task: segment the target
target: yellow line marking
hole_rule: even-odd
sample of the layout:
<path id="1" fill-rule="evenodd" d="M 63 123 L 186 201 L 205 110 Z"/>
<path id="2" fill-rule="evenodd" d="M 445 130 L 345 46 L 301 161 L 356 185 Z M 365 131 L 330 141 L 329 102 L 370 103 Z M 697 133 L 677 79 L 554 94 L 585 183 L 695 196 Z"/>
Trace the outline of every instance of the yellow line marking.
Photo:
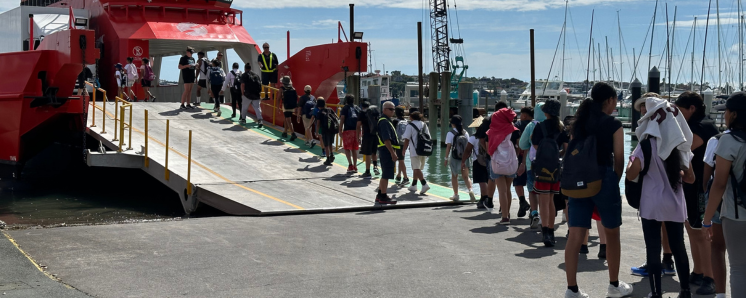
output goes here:
<path id="1" fill-rule="evenodd" d="M 192 163 L 208 172 L 225 181 L 232 185 L 237 186 L 244 189 L 287 205 L 295 208 L 301 210 L 305 210 L 305 208 L 299 206 L 285 201 L 270 195 L 261 192 L 247 187 L 239 184 L 223 176 L 212 170 L 206 166 L 196 161 L 192 160 Z M 187 155 L 184 154 L 173 148 L 167 148 L 171 151 L 175 153 L 185 159 L 188 159 Z M 166 148 L 165 144 L 151 136 L 148 136 L 149 139 Z M 136 128 L 132 127 L 134 131 L 144 136 L 143 132 Z M 108 112 L 106 113 L 111 117 L 114 117 Z"/>
<path id="2" fill-rule="evenodd" d="M 16 247 L 18 251 L 22 253 L 36 268 L 46 276 L 51 279 L 55 281 L 59 281 L 55 277 L 48 273 L 43 270 L 36 262 L 36 261 L 31 258 L 18 244 L 9 234 L 3 231 L 3 235 Z"/>

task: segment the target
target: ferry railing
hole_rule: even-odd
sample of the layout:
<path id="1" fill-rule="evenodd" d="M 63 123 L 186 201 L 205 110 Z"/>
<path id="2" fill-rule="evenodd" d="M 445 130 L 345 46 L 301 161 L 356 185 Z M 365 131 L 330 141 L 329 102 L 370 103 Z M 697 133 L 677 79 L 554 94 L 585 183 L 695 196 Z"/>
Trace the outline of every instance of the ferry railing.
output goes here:
<path id="1" fill-rule="evenodd" d="M 86 81 L 85 84 L 91 86 L 93 91 L 93 95 L 92 95 L 90 103 L 94 108 L 92 111 L 92 125 L 89 127 L 96 127 L 95 121 L 96 109 L 102 110 L 102 129 L 101 134 L 106 134 L 105 128 L 106 120 L 105 122 L 106 112 L 106 105 L 108 102 L 107 94 L 105 90 L 101 88 L 97 88 L 91 83 Z M 96 104 L 96 94 L 97 94 L 96 90 L 102 92 L 103 96 L 102 107 L 98 107 Z"/>
<path id="2" fill-rule="evenodd" d="M 131 150 L 132 138 L 132 104 L 118 97 L 115 97 L 117 107 L 114 109 L 118 111 L 118 115 L 115 115 L 115 123 L 117 116 L 121 116 L 119 120 L 119 140 L 118 153 L 123 151 L 124 141 L 125 127 L 128 129 L 129 137 L 127 145 L 128 145 L 128 148 L 124 150 Z M 125 111 L 129 107 L 129 121 L 126 121 Z M 115 124 L 115 139 L 112 141 L 116 141 L 117 133 Z M 122 105 L 118 107 L 118 102 L 122 101 Z"/>
<path id="3" fill-rule="evenodd" d="M 272 108 L 272 124 L 275 125 L 276 116 L 277 102 L 279 95 L 280 89 L 272 87 L 268 85 L 262 85 L 262 89 L 261 94 L 262 101 L 260 105 L 268 106 Z M 266 99 L 269 98 L 273 103 L 264 103 L 264 99 Z M 254 111 L 257 112 L 259 111 Z"/>

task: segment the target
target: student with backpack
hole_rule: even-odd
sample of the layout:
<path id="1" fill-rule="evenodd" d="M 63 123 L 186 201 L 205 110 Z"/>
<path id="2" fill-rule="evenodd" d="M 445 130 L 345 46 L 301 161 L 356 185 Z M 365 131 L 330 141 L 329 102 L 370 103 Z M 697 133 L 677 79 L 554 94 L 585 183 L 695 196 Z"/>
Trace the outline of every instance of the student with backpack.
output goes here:
<path id="1" fill-rule="evenodd" d="M 711 260 L 714 283 L 715 283 L 715 298 L 725 298 L 727 277 L 726 254 L 726 246 L 722 227 L 722 223 L 720 219 L 721 202 L 716 210 L 712 219 L 711 235 L 710 239 L 711 249 Z M 709 202 L 709 195 L 713 181 L 713 177 L 715 166 L 715 161 L 716 157 L 715 153 L 721 136 L 731 132 L 727 130 L 713 137 L 707 142 L 705 155 L 704 157 L 703 186 L 705 190 L 705 207 Z M 724 109 L 724 105 L 720 105 L 714 108 Z"/>
<path id="2" fill-rule="evenodd" d="M 306 140 L 305 145 L 312 149 L 315 145 L 313 135 L 313 128 L 314 124 L 313 117 L 314 110 L 316 109 L 316 99 L 311 93 L 311 86 L 308 85 L 304 87 L 304 95 L 300 97 L 299 101 L 299 105 L 301 112 L 298 116 L 302 118 L 302 122 L 304 126 Z"/>
<path id="3" fill-rule="evenodd" d="M 241 77 L 242 101 L 242 109 L 239 122 L 241 124 L 245 124 L 249 106 L 253 107 L 257 117 L 258 129 L 263 127 L 262 121 L 263 119 L 262 115 L 260 94 L 261 92 L 261 80 L 258 75 L 252 72 L 250 63 L 246 63 L 244 67 L 244 72 Z"/>
<path id="4" fill-rule="evenodd" d="M 701 219 L 704 212 L 704 195 L 703 180 L 705 145 L 706 141 L 719 133 L 713 122 L 706 115 L 706 109 L 703 99 L 699 94 L 690 91 L 681 93 L 675 101 L 675 105 L 684 117 L 693 135 L 691 150 L 694 155 L 692 162 L 694 173 L 696 178 L 694 183 L 685 183 L 683 187 L 686 201 L 688 219 L 685 225 L 689 238 L 693 261 L 691 283 L 701 286 L 696 293 L 700 295 L 708 295 L 715 294 L 715 287 L 710 260 L 710 245 L 701 229 Z"/>
<path id="5" fill-rule="evenodd" d="M 406 166 L 404 161 L 406 152 L 400 148 L 395 150 L 398 158 L 398 164 L 396 176 L 395 183 L 403 187 L 408 184 L 410 180 L 407 175 Z M 395 109 L 395 119 L 393 120 L 393 124 L 396 129 L 397 135 L 399 138 L 399 145 L 404 141 L 402 137 L 408 125 L 408 121 L 404 117 L 404 106 L 397 106 Z M 402 173 L 404 177 L 402 181 L 402 179 Z"/>
<path id="6" fill-rule="evenodd" d="M 213 60 L 210 67 L 208 69 L 208 75 L 206 84 L 210 85 L 209 93 L 212 98 L 214 98 L 214 106 L 213 110 L 216 114 L 217 117 L 220 117 L 222 113 L 220 109 L 220 104 L 224 99 L 223 93 L 224 93 L 225 74 L 221 66 L 221 62 L 217 60 Z"/>
<path id="7" fill-rule="evenodd" d="M 358 139 L 362 139 L 361 144 L 360 153 L 365 156 L 366 171 L 360 176 L 365 179 L 371 179 L 372 177 L 370 170 L 371 162 L 373 165 L 374 175 L 380 175 L 377 156 L 377 119 L 381 119 L 381 115 L 377 107 L 373 106 L 365 99 L 361 104 L 363 112 L 359 116 L 356 130 L 358 131 Z"/>
<path id="8" fill-rule="evenodd" d="M 568 286 L 565 294 L 565 298 L 590 297 L 579 290 L 577 281 L 578 255 L 586 233 L 591 228 L 592 214 L 597 209 L 605 230 L 607 245 L 607 260 L 609 271 L 609 284 L 607 288 L 607 297 L 624 297 L 633 293 L 633 287 L 618 279 L 621 253 L 619 228 L 622 223 L 622 208 L 619 184 L 624 166 L 624 136 L 621 121 L 611 116 L 617 105 L 617 94 L 613 87 L 606 83 L 600 82 L 594 85 L 591 91 L 591 99 L 584 100 L 577 110 L 570 141 L 563 163 L 563 169 L 560 180 L 562 192 L 569 197 L 568 224 L 570 232 L 565 251 L 565 268 Z"/>
<path id="9" fill-rule="evenodd" d="M 502 108 L 491 115 L 490 126 L 488 133 L 489 142 L 488 143 L 487 152 L 490 156 L 490 165 L 487 170 L 497 189 L 500 204 L 501 218 L 500 225 L 510 225 L 510 209 L 512 198 L 510 191 L 510 187 L 513 180 L 516 176 L 518 166 L 517 149 L 511 140 L 515 140 L 519 132 L 517 128 L 513 125 L 513 120 L 517 116 L 511 108 Z M 487 209 L 492 208 L 492 198 L 488 198 Z M 491 188 L 488 195 L 492 195 L 494 188 Z"/>
<path id="10" fill-rule="evenodd" d="M 560 153 L 566 146 L 568 141 L 567 136 L 564 132 L 564 126 L 559 120 L 560 102 L 554 99 L 547 99 L 542 107 L 546 120 L 538 124 L 534 129 L 531 138 L 533 148 L 536 150 L 536 156 L 532 164 L 534 179 L 534 189 L 538 196 L 541 213 L 543 242 L 546 247 L 553 247 L 556 242 L 554 234 L 554 225 L 556 214 L 554 200 L 554 196 L 560 194 L 560 185 L 559 181 L 561 170 L 560 160 L 561 156 Z"/>
<path id="11" fill-rule="evenodd" d="M 115 63 L 115 78 L 117 85 L 117 93 L 116 91 L 117 96 L 123 96 L 124 89 L 123 89 L 126 84 L 126 77 L 123 71 L 123 67 L 122 67 L 121 63 L 117 63 L 116 65 Z"/>
<path id="12" fill-rule="evenodd" d="M 523 150 L 522 154 L 525 158 L 525 162 L 521 164 L 518 170 L 518 174 L 526 173 L 527 183 L 526 181 L 527 190 L 529 193 L 529 224 L 531 229 L 535 229 L 540 226 L 541 218 L 538 209 L 538 195 L 535 191 L 534 186 L 534 174 L 532 170 L 532 163 L 536 152 L 531 143 L 531 136 L 537 124 L 545 120 L 546 118 L 542 110 L 543 103 L 537 103 L 536 107 L 534 107 L 534 118 L 526 127 L 522 133 L 519 142 L 519 148 Z"/>
<path id="13" fill-rule="evenodd" d="M 296 91 L 292 84 L 291 78 L 288 76 L 284 76 L 281 81 L 282 82 L 281 93 L 280 93 L 283 106 L 284 124 L 284 129 L 282 134 L 282 138 L 287 138 L 288 134 L 290 134 L 290 138 L 289 141 L 294 141 L 297 137 L 294 131 L 292 120 L 292 116 L 296 109 L 298 100 L 298 96 Z"/>
<path id="14" fill-rule="evenodd" d="M 687 125 L 684 116 L 670 103 L 663 99 L 652 97 L 645 98 L 646 112 L 641 118 L 636 134 L 640 141 L 630 157 L 630 161 L 627 167 L 627 180 L 642 183 L 632 188 L 627 188 L 627 199 L 639 208 L 646 248 L 646 260 L 651 289 L 649 297 L 662 298 L 661 276 L 662 272 L 661 257 L 661 226 L 665 225 L 669 244 L 672 250 L 678 271 L 681 290 L 678 297 L 683 298 L 691 297 L 689 282 L 689 263 L 684 240 L 684 227 L 687 211 L 682 183 L 692 183 L 695 179 L 692 164 L 688 159 L 691 155 L 690 144 L 692 134 Z M 629 189 L 634 189 L 639 192 L 631 193 Z"/>
<path id="15" fill-rule="evenodd" d="M 156 79 L 155 75 L 150 64 L 150 60 L 147 58 L 141 58 L 142 64 L 140 68 L 141 74 L 141 84 L 145 93 L 146 93 L 148 97 L 146 101 L 150 100 L 152 102 L 156 101 L 156 97 L 151 94 L 149 90 L 153 85 L 153 83 Z"/>
<path id="16" fill-rule="evenodd" d="M 518 159 L 519 157 L 519 170 L 522 166 L 524 171 L 519 171 L 516 178 L 513 181 L 513 186 L 519 198 L 519 207 L 517 217 L 521 218 L 525 216 L 527 212 L 531 210 L 530 205 L 526 199 L 524 188 L 527 184 L 527 172 L 525 169 L 526 158 L 525 157 L 524 150 L 519 150 Z M 523 107 L 520 111 L 519 120 L 515 125 L 518 129 L 521 135 L 529 124 L 533 122 L 534 109 L 531 107 Z M 514 144 L 520 149 L 519 141 L 514 141 Z"/>
<path id="17" fill-rule="evenodd" d="M 232 113 L 231 118 L 236 117 L 236 107 L 238 107 L 239 112 L 242 111 L 241 85 L 241 81 L 240 79 L 243 73 L 239 69 L 239 63 L 233 62 L 232 69 L 226 76 L 225 84 L 224 89 L 227 88 L 230 90 L 231 97 L 231 101 Z"/>
<path id="18" fill-rule="evenodd" d="M 467 131 L 463 127 L 462 119 L 460 115 L 453 115 L 450 121 L 451 129 L 446 136 L 446 155 L 444 165 L 450 169 L 452 187 L 454 195 L 448 199 L 456 202 L 460 200 L 458 192 L 458 175 L 461 174 L 464 182 L 470 194 L 473 194 L 471 181 L 469 177 L 469 167 L 461 167 L 461 163 L 462 159 L 467 159 L 467 165 L 471 167 L 471 152 L 465 151 L 469 136 Z"/>
<path id="19" fill-rule="evenodd" d="M 326 160 L 323 165 L 331 165 L 335 158 L 333 153 L 334 137 L 338 133 L 340 121 L 335 112 L 331 109 L 326 107 L 325 101 L 323 97 L 319 97 L 316 103 L 317 107 L 319 110 L 315 117 L 321 136 L 321 144 L 326 154 Z"/>
<path id="20" fill-rule="evenodd" d="M 410 165 L 413 172 L 412 185 L 407 189 L 412 192 L 417 192 L 418 180 L 422 186 L 419 194 L 425 194 L 430 188 L 425 179 L 423 172 L 428 156 L 432 155 L 433 149 L 433 142 L 429 134 L 429 130 L 422 120 L 422 116 L 417 108 L 411 108 L 409 113 L 410 117 L 410 122 L 402 137 L 403 141 L 403 150 L 409 148 L 410 160 Z"/>
<path id="21" fill-rule="evenodd" d="M 490 180 L 487 168 L 489 160 L 486 153 L 487 149 L 482 143 L 481 145 L 478 137 L 477 139 L 476 134 L 469 137 L 468 142 L 470 142 L 466 145 L 465 152 L 472 152 L 473 161 L 472 162 L 472 182 L 479 185 L 481 195 L 480 202 L 485 203 L 482 200 L 488 192 L 488 185 Z M 469 126 L 469 128 L 477 128 L 484 122 L 484 117 L 480 116 L 473 121 Z M 461 168 L 467 168 L 466 159 L 461 159 Z M 476 203 L 476 198 L 471 195 L 471 201 Z"/>
<path id="22" fill-rule="evenodd" d="M 720 137 L 716 151 L 714 180 L 711 187 L 702 226 L 709 240 L 713 238 L 712 222 L 718 207 L 721 203 L 720 216 L 730 269 L 730 284 L 732 297 L 739 297 L 746 292 L 746 246 L 746 191 L 746 166 L 746 107 L 746 92 L 736 92 L 729 97 L 725 104 L 724 121 L 730 132 Z M 715 109 L 723 109 L 722 105 Z"/>
<path id="23" fill-rule="evenodd" d="M 207 84 L 207 80 L 209 75 L 209 71 L 210 63 L 208 58 L 205 52 L 200 51 L 198 54 L 197 66 L 198 72 L 197 88 L 196 95 L 198 103 L 201 102 L 202 89 L 208 89 L 208 97 L 209 95 L 209 88 Z"/>
<path id="24" fill-rule="evenodd" d="M 356 173 L 358 171 L 357 164 L 359 145 L 359 141 L 357 137 L 357 126 L 358 116 L 361 112 L 354 104 L 355 96 L 350 94 L 347 94 L 344 99 L 345 101 L 345 105 L 340 113 L 340 126 L 339 133 L 342 138 L 343 147 L 349 165 L 347 169 L 348 174 Z"/>

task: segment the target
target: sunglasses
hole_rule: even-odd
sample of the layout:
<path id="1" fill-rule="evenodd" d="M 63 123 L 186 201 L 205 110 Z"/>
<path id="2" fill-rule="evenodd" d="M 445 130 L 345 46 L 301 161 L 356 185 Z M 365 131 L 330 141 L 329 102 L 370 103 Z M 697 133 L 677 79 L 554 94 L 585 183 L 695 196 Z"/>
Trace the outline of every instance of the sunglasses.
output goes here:
<path id="1" fill-rule="evenodd" d="M 386 108 L 386 110 L 396 111 L 395 110 L 395 108 Z"/>
<path id="2" fill-rule="evenodd" d="M 265 49 L 269 49 L 269 47 L 262 47 Z"/>

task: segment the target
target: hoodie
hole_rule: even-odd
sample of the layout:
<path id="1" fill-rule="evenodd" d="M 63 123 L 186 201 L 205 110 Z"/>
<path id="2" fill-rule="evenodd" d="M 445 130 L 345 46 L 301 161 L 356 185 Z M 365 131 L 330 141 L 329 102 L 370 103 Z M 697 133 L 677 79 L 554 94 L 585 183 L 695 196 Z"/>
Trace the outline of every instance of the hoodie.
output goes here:
<path id="1" fill-rule="evenodd" d="M 521 150 L 528 150 L 532 148 L 531 140 L 531 136 L 536 124 L 547 119 L 542 110 L 543 103 L 539 103 L 534 109 L 534 121 L 528 124 L 523 132 L 519 141 L 519 146 Z M 529 158 L 528 154 L 526 154 L 525 159 L 526 167 L 526 171 L 531 170 L 531 161 Z"/>

